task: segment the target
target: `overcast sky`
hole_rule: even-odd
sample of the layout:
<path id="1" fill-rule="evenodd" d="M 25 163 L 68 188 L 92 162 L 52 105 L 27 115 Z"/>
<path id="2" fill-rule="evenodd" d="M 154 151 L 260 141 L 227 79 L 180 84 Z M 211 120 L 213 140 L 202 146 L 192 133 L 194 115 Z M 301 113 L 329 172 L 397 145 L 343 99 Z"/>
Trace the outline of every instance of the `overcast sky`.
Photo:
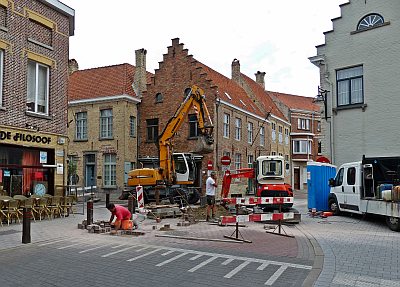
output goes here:
<path id="1" fill-rule="evenodd" d="M 70 58 L 77 59 L 80 69 L 84 69 L 124 63 L 135 65 L 135 50 L 142 48 L 147 49 L 147 71 L 154 73 L 173 38 L 178 38 L 195 58 L 213 69 L 230 78 L 232 59 L 237 58 L 241 65 L 241 72 L 254 79 L 257 71 L 265 72 L 266 90 L 312 97 L 316 95 L 319 82 L 319 69 L 309 62 L 308 57 L 316 55 L 316 46 L 324 43 L 324 32 L 332 29 L 331 19 L 340 16 L 339 4 L 349 2 L 345 0 L 209 0 L 196 1 L 172 0 L 60 0 L 75 10 L 75 35 L 70 38 Z"/>

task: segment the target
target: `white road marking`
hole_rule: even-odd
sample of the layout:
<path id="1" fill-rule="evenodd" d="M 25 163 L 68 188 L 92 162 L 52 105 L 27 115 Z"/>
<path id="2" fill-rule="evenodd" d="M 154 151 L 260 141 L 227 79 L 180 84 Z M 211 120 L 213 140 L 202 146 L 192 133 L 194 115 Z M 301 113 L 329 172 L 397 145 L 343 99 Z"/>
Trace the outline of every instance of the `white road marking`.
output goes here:
<path id="1" fill-rule="evenodd" d="M 222 265 L 227 265 L 231 262 L 235 260 L 233 258 L 229 258 L 223 262 L 222 261 Z"/>
<path id="2" fill-rule="evenodd" d="M 263 270 L 270 264 L 268 263 L 263 263 L 256 269 L 259 270 Z"/>
<path id="3" fill-rule="evenodd" d="M 269 286 L 273 284 L 287 268 L 289 266 L 283 265 L 267 280 L 269 281 L 266 281 L 264 285 L 269 285 Z"/>
<path id="4" fill-rule="evenodd" d="M 84 253 L 94 250 L 109 246 L 112 244 L 105 244 L 107 245 L 102 245 L 87 249 L 79 252 L 80 253 Z"/>
<path id="5" fill-rule="evenodd" d="M 240 271 L 249 264 L 252 262 L 249 261 L 245 261 L 223 277 L 226 278 L 230 278 Z"/>
<path id="6" fill-rule="evenodd" d="M 142 248 L 136 250 L 136 252 L 138 252 L 151 248 L 150 246 L 146 246 Z"/>
<path id="7" fill-rule="evenodd" d="M 138 246 L 135 245 L 133 246 L 132 246 L 118 250 L 107 254 L 100 256 L 103 257 L 108 257 L 115 254 L 126 251 L 127 250 L 131 249 Z"/>
<path id="8" fill-rule="evenodd" d="M 166 252 L 160 255 L 164 256 L 168 255 L 174 252 L 176 252 L 172 250 L 167 252 Z"/>
<path id="9" fill-rule="evenodd" d="M 125 244 L 121 244 L 113 247 L 111 248 L 114 249 L 121 247 L 126 245 Z"/>
<path id="10" fill-rule="evenodd" d="M 82 244 L 84 244 L 84 242 L 80 242 L 76 243 L 65 246 L 57 248 L 58 249 L 60 250 L 75 246 Z"/>
<path id="11" fill-rule="evenodd" d="M 218 258 L 219 257 L 212 257 L 210 258 L 194 267 L 187 271 L 189 272 L 193 272 L 208 264 L 209 263 Z"/>
<path id="12" fill-rule="evenodd" d="M 144 254 L 138 256 L 127 260 L 129 262 L 136 260 L 149 255 L 159 251 L 163 249 L 164 248 L 159 248 L 154 250 L 153 250 Z"/>
<path id="13" fill-rule="evenodd" d="M 61 240 L 57 240 L 41 244 L 38 246 L 44 246 L 53 244 L 69 240 L 70 239 L 59 239 Z"/>
<path id="14" fill-rule="evenodd" d="M 181 257 L 185 256 L 188 253 L 182 253 L 178 255 L 177 255 L 174 257 L 164 261 L 163 262 L 156 265 L 158 267 L 162 266 L 171 262 L 175 260 L 180 258 Z"/>
<path id="15" fill-rule="evenodd" d="M 202 254 L 199 254 L 189 259 L 190 260 L 195 260 L 203 256 Z"/>

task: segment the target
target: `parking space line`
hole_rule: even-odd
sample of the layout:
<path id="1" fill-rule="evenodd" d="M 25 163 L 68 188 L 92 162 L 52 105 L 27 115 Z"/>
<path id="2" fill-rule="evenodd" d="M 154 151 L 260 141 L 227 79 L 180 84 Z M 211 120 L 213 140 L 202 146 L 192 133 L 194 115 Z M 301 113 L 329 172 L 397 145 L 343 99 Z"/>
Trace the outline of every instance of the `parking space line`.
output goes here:
<path id="1" fill-rule="evenodd" d="M 223 277 L 225 278 L 230 278 L 240 271 L 249 264 L 252 262 L 249 261 L 244 261 L 243 263 L 238 266 L 230 272 Z"/>
<path id="2" fill-rule="evenodd" d="M 265 285 L 269 285 L 269 286 L 275 283 L 275 282 L 285 270 L 286 270 L 288 266 L 287 265 L 283 265 L 268 279 L 269 280 L 265 282 Z"/>
<path id="3" fill-rule="evenodd" d="M 217 256 L 213 256 L 194 267 L 187 271 L 190 272 L 194 272 L 202 267 L 204 267 L 204 266 L 218 258 Z"/>
<path id="4" fill-rule="evenodd" d="M 160 255 L 164 256 L 168 255 L 176 251 L 171 250 L 169 251 L 168 251 Z"/>
<path id="5" fill-rule="evenodd" d="M 75 246 L 86 243 L 84 242 L 80 242 L 76 243 L 65 246 L 57 248 L 58 249 L 60 250 Z"/>
<path id="6" fill-rule="evenodd" d="M 109 246 L 112 244 L 105 244 L 107 245 L 102 245 L 87 249 L 79 252 L 80 253 L 84 253 L 94 250 Z"/>
<path id="7" fill-rule="evenodd" d="M 259 270 L 263 270 L 269 265 L 271 264 L 269 263 L 263 263 L 256 269 Z"/>
<path id="8" fill-rule="evenodd" d="M 137 245 L 134 245 L 132 246 L 118 250 L 107 254 L 100 256 L 103 257 L 108 257 L 115 254 L 126 251 L 127 250 L 137 247 Z"/>
<path id="9" fill-rule="evenodd" d="M 149 255 L 159 251 L 162 250 L 163 250 L 163 248 L 160 248 L 153 250 L 144 254 L 138 256 L 127 260 L 129 262 L 136 260 Z"/>
<path id="10" fill-rule="evenodd" d="M 136 250 L 136 252 L 138 252 L 151 248 L 150 246 L 146 246 L 142 248 Z"/>
<path id="11" fill-rule="evenodd" d="M 229 258 L 223 262 L 222 261 L 222 265 L 227 265 L 235 259 L 233 258 Z"/>
<path id="12" fill-rule="evenodd" d="M 69 240 L 69 238 L 65 239 L 62 239 L 49 242 L 38 245 L 40 246 L 44 246 L 53 244 Z"/>
<path id="13" fill-rule="evenodd" d="M 189 259 L 190 260 L 195 260 L 203 256 L 202 254 L 199 254 Z"/>
<path id="14" fill-rule="evenodd" d="M 163 262 L 156 265 L 158 267 L 162 266 L 175 260 L 180 258 L 181 257 L 185 256 L 188 253 L 182 253 L 178 255 L 177 255 L 174 257 L 164 261 Z"/>
<path id="15" fill-rule="evenodd" d="M 110 247 L 113 249 L 114 249 L 127 245 L 125 244 L 121 244 L 116 246 Z"/>

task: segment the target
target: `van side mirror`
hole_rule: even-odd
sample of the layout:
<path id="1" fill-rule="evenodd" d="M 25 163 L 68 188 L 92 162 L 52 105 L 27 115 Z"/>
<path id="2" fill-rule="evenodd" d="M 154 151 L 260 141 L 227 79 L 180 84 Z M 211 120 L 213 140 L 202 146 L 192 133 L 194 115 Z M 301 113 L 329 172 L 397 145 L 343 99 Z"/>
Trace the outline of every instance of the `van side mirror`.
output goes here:
<path id="1" fill-rule="evenodd" d="M 331 187 L 335 186 L 335 180 L 332 178 L 330 178 L 329 181 L 329 186 Z"/>

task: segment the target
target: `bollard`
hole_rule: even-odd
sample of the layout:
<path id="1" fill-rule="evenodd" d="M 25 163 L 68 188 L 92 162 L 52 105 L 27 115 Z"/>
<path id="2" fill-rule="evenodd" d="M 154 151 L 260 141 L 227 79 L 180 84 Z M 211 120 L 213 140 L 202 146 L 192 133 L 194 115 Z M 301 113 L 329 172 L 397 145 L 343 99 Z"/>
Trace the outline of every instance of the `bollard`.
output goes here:
<path id="1" fill-rule="evenodd" d="M 135 215 L 135 204 L 134 197 L 131 193 L 128 197 L 128 210 L 131 212 L 132 218 L 134 213 Z"/>
<path id="2" fill-rule="evenodd" d="M 27 243 L 31 243 L 31 219 L 32 217 L 31 208 L 23 208 L 23 219 L 22 238 L 22 243 L 27 244 Z"/>
<path id="3" fill-rule="evenodd" d="M 109 205 L 110 201 L 110 193 L 108 190 L 106 193 L 106 207 Z"/>
<path id="4" fill-rule="evenodd" d="M 91 225 L 93 222 L 93 200 L 91 199 L 90 198 L 87 202 L 87 225 Z"/>

